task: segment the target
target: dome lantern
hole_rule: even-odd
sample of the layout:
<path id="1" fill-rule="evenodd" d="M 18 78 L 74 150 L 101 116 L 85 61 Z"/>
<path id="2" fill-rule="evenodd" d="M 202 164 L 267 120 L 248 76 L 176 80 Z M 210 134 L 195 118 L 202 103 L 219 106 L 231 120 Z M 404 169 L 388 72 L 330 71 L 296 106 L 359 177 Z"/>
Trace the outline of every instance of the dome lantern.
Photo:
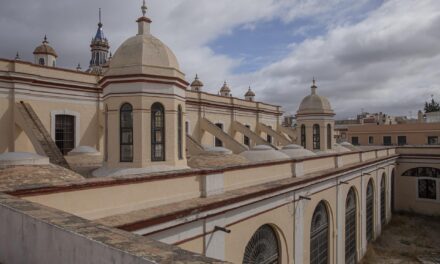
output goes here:
<path id="1" fill-rule="evenodd" d="M 38 64 L 44 66 L 48 66 L 55 67 L 56 63 L 56 59 L 58 56 L 54 49 L 50 46 L 46 36 L 45 34 L 42 44 L 35 49 L 33 53 L 35 58 L 35 64 Z"/>

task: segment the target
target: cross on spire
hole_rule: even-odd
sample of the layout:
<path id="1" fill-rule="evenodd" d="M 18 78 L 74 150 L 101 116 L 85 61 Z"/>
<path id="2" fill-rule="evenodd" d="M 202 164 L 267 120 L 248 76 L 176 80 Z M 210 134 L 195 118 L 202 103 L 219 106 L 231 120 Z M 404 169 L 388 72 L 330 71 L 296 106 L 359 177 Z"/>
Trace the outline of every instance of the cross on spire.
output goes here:
<path id="1" fill-rule="evenodd" d="M 143 0 L 143 4 L 141 8 L 143 16 L 145 17 L 146 13 L 148 8 L 147 8 L 145 0 Z"/>

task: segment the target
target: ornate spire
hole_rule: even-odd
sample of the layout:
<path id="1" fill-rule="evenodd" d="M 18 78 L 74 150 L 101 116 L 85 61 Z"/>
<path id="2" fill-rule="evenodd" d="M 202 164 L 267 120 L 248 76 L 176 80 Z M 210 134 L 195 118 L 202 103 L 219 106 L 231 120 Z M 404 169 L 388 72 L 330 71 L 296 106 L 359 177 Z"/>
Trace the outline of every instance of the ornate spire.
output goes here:
<path id="1" fill-rule="evenodd" d="M 20 52 L 17 52 L 15 58 L 15 60 L 21 60 L 19 53 Z"/>
<path id="2" fill-rule="evenodd" d="M 146 35 L 150 34 L 150 23 L 153 21 L 147 17 L 146 16 L 147 9 L 148 9 L 146 5 L 145 0 L 143 0 L 143 5 L 141 6 L 141 10 L 143 15 L 136 21 L 138 24 L 138 35 Z"/>
<path id="3" fill-rule="evenodd" d="M 101 28 L 103 26 L 101 18 L 102 18 L 101 15 L 101 8 L 99 8 L 99 20 L 98 27 Z"/>

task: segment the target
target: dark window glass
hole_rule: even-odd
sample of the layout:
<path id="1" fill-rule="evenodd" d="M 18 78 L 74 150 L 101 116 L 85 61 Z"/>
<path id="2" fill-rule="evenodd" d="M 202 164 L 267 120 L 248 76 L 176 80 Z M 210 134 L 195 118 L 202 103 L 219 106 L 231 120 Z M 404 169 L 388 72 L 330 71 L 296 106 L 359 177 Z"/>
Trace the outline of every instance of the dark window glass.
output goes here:
<path id="1" fill-rule="evenodd" d="M 369 136 L 369 143 L 370 145 L 374 144 L 374 137 L 373 136 Z"/>
<path id="2" fill-rule="evenodd" d="M 223 147 L 223 143 L 220 139 L 216 138 L 215 139 L 215 147 Z M 223 131 L 223 125 L 224 124 L 219 123 L 215 124 L 217 127 Z"/>
<path id="3" fill-rule="evenodd" d="M 40 58 L 39 61 L 40 66 L 41 65 L 45 65 L 45 61 L 44 58 Z"/>
<path id="4" fill-rule="evenodd" d="M 133 162 L 133 109 L 130 104 L 126 103 L 127 104 L 123 104 L 120 110 L 120 162 Z"/>
<path id="5" fill-rule="evenodd" d="M 159 103 L 153 103 L 151 111 L 151 133 L 152 161 L 165 161 L 165 111 L 163 105 Z"/>
<path id="6" fill-rule="evenodd" d="M 63 155 L 67 155 L 75 146 L 75 117 L 70 115 L 56 115 L 55 120 L 55 142 L 57 146 Z"/>
<path id="7" fill-rule="evenodd" d="M 384 136 L 383 139 L 383 145 L 388 146 L 392 145 L 392 140 L 391 136 Z"/>
<path id="8" fill-rule="evenodd" d="M 324 202 L 319 203 L 314 212 L 311 225 L 310 251 L 310 264 L 328 264 L 328 251 L 329 229 L 329 222 L 327 210 Z"/>
<path id="9" fill-rule="evenodd" d="M 274 230 L 268 225 L 264 225 L 257 230 L 252 237 L 246 246 L 243 260 L 243 264 L 255 264 L 259 263 L 272 264 L 276 264 L 280 263 L 280 255 L 279 244 L 278 239 Z"/>
<path id="10" fill-rule="evenodd" d="M 306 129 L 305 125 L 301 125 L 301 144 L 305 149 L 306 147 Z"/>
<path id="11" fill-rule="evenodd" d="M 104 144 L 105 144 L 104 148 L 105 150 L 104 157 L 104 161 L 108 161 L 108 134 L 109 118 L 108 107 L 109 106 L 105 105 L 105 137 L 104 141 L 105 140 Z"/>
<path id="12" fill-rule="evenodd" d="M 381 209 L 380 208 L 381 216 L 380 214 L 381 222 L 382 226 L 386 224 L 386 196 L 385 179 L 386 175 L 384 174 L 383 174 L 381 182 L 381 191 L 380 195 L 381 199 L 380 203 Z"/>
<path id="13" fill-rule="evenodd" d="M 351 188 L 347 196 L 346 201 L 345 227 L 345 264 L 355 264 L 357 260 L 356 247 L 357 249 L 356 242 L 356 232 L 357 228 L 356 215 L 356 197 L 353 188 Z"/>
<path id="14" fill-rule="evenodd" d="M 406 136 L 398 136 L 398 145 L 406 145 L 407 143 L 407 141 Z"/>
<path id="15" fill-rule="evenodd" d="M 186 135 L 189 135 L 189 123 L 187 120 L 185 123 L 185 129 Z"/>
<path id="16" fill-rule="evenodd" d="M 250 144 L 250 140 L 249 137 L 248 137 L 245 135 L 244 134 L 243 141 L 244 145 L 248 146 L 249 148 Z M 245 125 L 245 127 L 248 127 L 246 128 L 250 129 L 250 126 L 249 125 Z"/>
<path id="17" fill-rule="evenodd" d="M 183 159 L 183 120 L 183 113 L 182 108 L 179 104 L 178 109 L 178 125 L 177 129 L 178 135 L 178 155 L 179 159 Z"/>
<path id="18" fill-rule="evenodd" d="M 327 149 L 332 149 L 332 127 L 329 123 L 327 126 Z"/>
<path id="19" fill-rule="evenodd" d="M 419 167 L 411 169 L 410 169 L 406 171 L 402 174 L 402 176 L 421 177 L 427 177 L 436 178 L 440 178 L 440 169 L 435 168 L 431 167 Z"/>
<path id="20" fill-rule="evenodd" d="M 431 145 L 438 145 L 439 143 L 438 136 L 428 136 L 428 144 Z"/>
<path id="21" fill-rule="evenodd" d="M 352 137 L 352 145 L 359 145 L 359 138 L 357 137 Z"/>
<path id="22" fill-rule="evenodd" d="M 314 124 L 316 125 L 313 125 L 313 149 L 315 150 L 319 150 L 320 148 L 320 126 L 318 124 Z"/>
<path id="23" fill-rule="evenodd" d="M 373 226 L 374 206 L 374 195 L 373 184 L 371 180 L 370 180 L 367 187 L 366 207 L 366 231 L 367 241 L 371 241 L 373 238 Z"/>
<path id="24" fill-rule="evenodd" d="M 436 182 L 435 180 L 427 179 L 419 179 L 418 184 L 418 188 L 419 198 L 436 200 L 437 198 L 437 191 Z"/>

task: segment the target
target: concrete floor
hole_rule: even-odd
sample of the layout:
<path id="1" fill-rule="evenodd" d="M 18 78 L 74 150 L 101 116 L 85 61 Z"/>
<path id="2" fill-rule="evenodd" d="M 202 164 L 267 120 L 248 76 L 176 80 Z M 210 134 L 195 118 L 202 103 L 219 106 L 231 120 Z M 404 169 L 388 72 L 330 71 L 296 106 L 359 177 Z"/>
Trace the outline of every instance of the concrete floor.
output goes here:
<path id="1" fill-rule="evenodd" d="M 377 264 L 381 263 L 392 264 L 414 263 L 429 264 L 440 264 L 440 217 L 433 217 L 405 214 L 395 214 L 391 222 L 386 227 L 381 237 L 369 245 L 368 251 L 361 264 Z"/>

